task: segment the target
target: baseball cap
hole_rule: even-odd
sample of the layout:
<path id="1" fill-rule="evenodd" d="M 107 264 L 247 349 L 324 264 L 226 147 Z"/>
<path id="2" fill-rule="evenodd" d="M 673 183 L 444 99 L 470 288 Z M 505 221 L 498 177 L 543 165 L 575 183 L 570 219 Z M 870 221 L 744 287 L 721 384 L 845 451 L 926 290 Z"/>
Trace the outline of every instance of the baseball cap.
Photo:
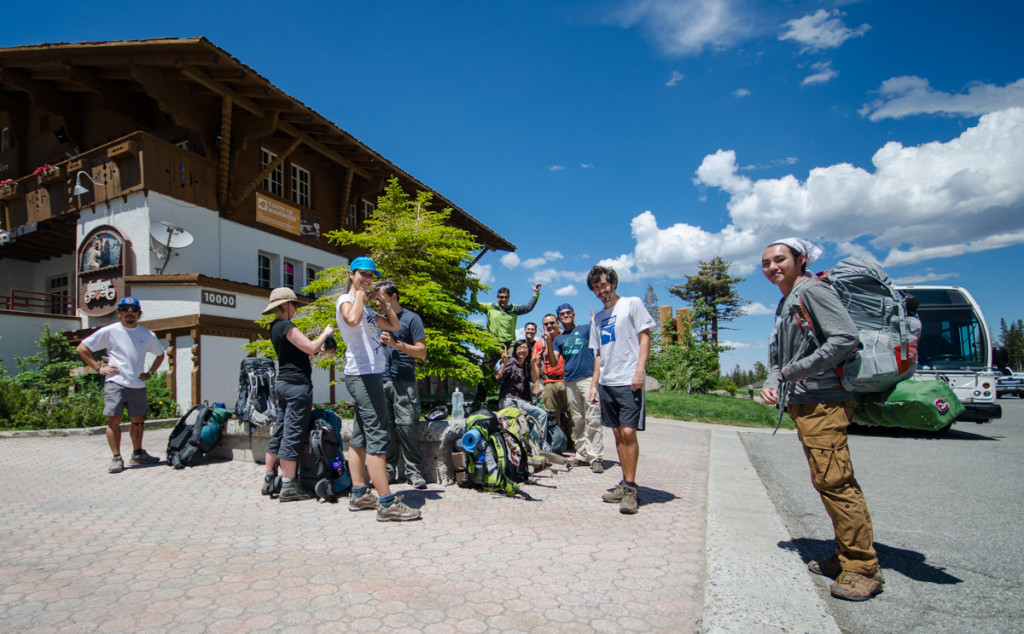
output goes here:
<path id="1" fill-rule="evenodd" d="M 365 256 L 361 256 L 351 260 L 349 267 L 351 271 L 360 270 L 373 272 L 375 276 L 380 276 L 380 272 L 376 269 L 374 261 L 370 258 Z"/>
<path id="2" fill-rule="evenodd" d="M 118 308 L 127 307 L 133 307 L 139 309 L 141 312 L 141 306 L 139 300 L 130 296 L 122 297 L 118 304 Z"/>
<path id="3" fill-rule="evenodd" d="M 556 315 L 560 313 L 564 310 L 569 310 L 573 312 L 574 312 L 573 308 L 572 307 L 569 303 L 564 303 L 560 305 L 559 305 L 557 309 L 556 310 Z"/>

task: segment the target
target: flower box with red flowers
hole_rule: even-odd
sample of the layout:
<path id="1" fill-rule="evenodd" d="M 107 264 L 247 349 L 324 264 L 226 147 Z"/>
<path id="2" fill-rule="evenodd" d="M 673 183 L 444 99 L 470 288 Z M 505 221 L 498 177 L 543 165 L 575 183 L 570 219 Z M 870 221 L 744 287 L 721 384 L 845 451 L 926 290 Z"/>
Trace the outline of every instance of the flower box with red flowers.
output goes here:
<path id="1" fill-rule="evenodd" d="M 33 172 L 37 177 L 39 184 L 50 182 L 56 180 L 60 177 L 60 168 L 47 164 L 37 167 Z"/>
<path id="2" fill-rule="evenodd" d="M 7 200 L 13 198 L 17 191 L 17 183 L 12 179 L 7 179 L 0 181 L 0 200 Z"/>

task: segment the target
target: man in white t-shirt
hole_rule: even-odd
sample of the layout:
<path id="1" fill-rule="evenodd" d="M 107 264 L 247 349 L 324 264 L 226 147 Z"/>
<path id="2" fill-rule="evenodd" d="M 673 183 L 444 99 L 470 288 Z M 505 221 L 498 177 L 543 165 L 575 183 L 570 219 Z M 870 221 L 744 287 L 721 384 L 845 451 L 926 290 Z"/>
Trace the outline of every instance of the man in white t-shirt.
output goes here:
<path id="1" fill-rule="evenodd" d="M 118 473 L 124 470 L 124 463 L 120 453 L 121 431 L 120 425 L 122 414 L 126 409 L 131 422 L 130 432 L 133 448 L 130 464 L 154 464 L 160 462 L 159 458 L 149 455 L 142 447 L 144 423 L 148 410 L 145 382 L 157 371 L 164 359 L 164 350 L 152 332 L 138 324 L 141 314 L 141 305 L 135 297 L 125 296 L 118 303 L 119 322 L 103 327 L 82 341 L 77 347 L 77 352 L 85 364 L 105 377 L 104 388 L 104 413 L 108 421 L 106 435 L 113 457 L 107 472 Z M 108 364 L 103 365 L 94 358 L 93 353 L 103 349 L 107 350 Z M 156 357 L 147 371 L 144 364 L 148 353 Z"/>
<path id="2" fill-rule="evenodd" d="M 602 496 L 603 501 L 610 503 L 619 502 L 621 514 L 636 514 L 639 506 L 638 490 L 635 480 L 639 452 L 637 432 L 645 430 L 644 393 L 645 371 L 650 349 L 650 330 L 656 324 L 638 297 L 618 297 L 617 292 L 617 273 L 609 267 L 594 266 L 588 274 L 588 286 L 603 303 L 604 309 L 594 315 L 591 323 L 589 346 L 596 354 L 589 398 L 592 403 L 600 402 L 602 426 L 612 428 L 624 479 L 612 490 Z"/>

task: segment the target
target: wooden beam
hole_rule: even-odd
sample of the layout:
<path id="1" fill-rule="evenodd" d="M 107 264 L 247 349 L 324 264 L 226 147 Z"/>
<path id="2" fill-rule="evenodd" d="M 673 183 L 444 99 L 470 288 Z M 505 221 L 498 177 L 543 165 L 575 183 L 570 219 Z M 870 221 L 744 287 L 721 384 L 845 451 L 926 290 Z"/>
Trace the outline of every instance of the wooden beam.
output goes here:
<path id="1" fill-rule="evenodd" d="M 235 104 L 242 108 L 259 117 L 266 117 L 266 111 L 251 100 L 237 93 L 235 90 L 223 83 L 213 79 L 201 69 L 189 66 L 185 66 L 179 71 L 184 75 L 209 89 L 219 95 L 231 97 Z"/>
<path id="2" fill-rule="evenodd" d="M 189 103 L 182 96 L 180 91 L 176 90 L 169 85 L 170 81 L 165 77 L 163 72 L 157 69 L 147 68 L 134 63 L 130 61 L 129 66 L 133 79 L 143 87 L 150 97 L 156 100 L 160 109 L 168 114 L 180 125 L 193 131 L 202 133 L 219 129 L 216 120 L 207 119 L 195 113 L 208 111 L 208 109 L 198 108 L 196 102 Z"/>
<path id="3" fill-rule="evenodd" d="M 234 211 L 246 197 L 278 166 L 303 143 L 297 138 L 288 149 L 282 153 L 248 184 L 243 192 L 232 201 L 229 210 Z"/>
<path id="4" fill-rule="evenodd" d="M 231 96 L 225 95 L 222 99 L 219 167 L 218 184 L 218 202 L 221 209 L 225 210 L 229 199 L 231 146 L 232 132 L 232 104 L 233 100 Z"/>
<path id="5" fill-rule="evenodd" d="M 347 216 L 352 192 L 352 187 L 354 172 L 350 169 L 346 169 L 346 176 L 344 188 L 342 194 L 341 216 L 338 225 L 340 227 L 345 227 L 344 220 Z"/>
<path id="6" fill-rule="evenodd" d="M 49 113 L 59 115 L 69 109 L 68 93 L 62 93 L 51 85 L 33 79 L 30 73 L 21 69 L 7 68 L 0 68 L 0 84 L 10 87 L 28 94 L 33 106 Z"/>
<path id="7" fill-rule="evenodd" d="M 281 121 L 279 129 L 283 132 L 300 140 L 308 146 L 339 164 L 355 172 L 362 177 L 372 182 L 374 178 L 371 174 L 352 161 L 331 150 L 305 133 L 300 131 L 292 125 Z"/>
<path id="8" fill-rule="evenodd" d="M 68 81 L 99 97 L 104 108 L 133 120 L 151 126 L 155 123 L 153 115 L 155 104 L 143 94 L 127 91 L 124 86 L 103 78 L 95 70 L 80 66 L 75 66 L 65 63 L 63 67 L 67 75 Z"/>

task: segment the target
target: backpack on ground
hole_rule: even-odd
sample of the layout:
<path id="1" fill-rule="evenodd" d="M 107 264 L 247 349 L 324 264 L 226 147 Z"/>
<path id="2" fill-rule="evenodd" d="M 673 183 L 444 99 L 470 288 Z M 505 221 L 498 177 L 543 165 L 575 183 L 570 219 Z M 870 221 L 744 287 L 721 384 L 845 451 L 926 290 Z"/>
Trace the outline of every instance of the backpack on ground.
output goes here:
<path id="1" fill-rule="evenodd" d="M 528 452 L 518 437 L 503 425 L 494 413 L 487 411 L 477 411 L 466 420 L 466 433 L 460 443 L 466 455 L 467 486 L 478 486 L 486 491 L 499 492 L 511 497 L 519 495 L 528 500 L 535 499 L 521 489 L 520 484 L 529 481 Z"/>
<path id="2" fill-rule="evenodd" d="M 345 460 L 342 454 L 341 421 L 333 411 L 321 409 L 314 409 L 311 414 L 310 429 L 307 443 L 303 450 L 303 458 L 300 462 L 300 478 L 304 487 L 311 489 L 319 500 L 330 502 L 337 502 L 339 494 L 351 487 L 351 477 Z"/>
<path id="3" fill-rule="evenodd" d="M 176 469 L 182 469 L 187 466 L 194 466 L 202 463 L 208 453 L 220 442 L 222 429 L 231 414 L 230 410 L 200 404 L 194 406 L 178 421 L 169 438 L 166 453 L 167 464 Z"/>
<path id="4" fill-rule="evenodd" d="M 953 391 L 943 380 L 915 380 L 911 379 L 903 381 L 884 393 L 859 394 L 853 414 L 853 421 L 859 424 L 873 426 L 899 427 L 927 431 L 939 431 L 949 426 L 964 410 L 964 406 Z"/>
<path id="5" fill-rule="evenodd" d="M 274 384 L 276 380 L 276 368 L 275 363 L 272 359 L 260 357 L 247 357 L 240 362 L 238 397 L 234 415 L 241 421 L 248 422 L 252 425 L 261 426 L 274 423 L 277 416 L 277 405 L 274 390 Z"/>
<path id="6" fill-rule="evenodd" d="M 886 391 L 912 376 L 917 369 L 917 346 L 921 331 L 921 321 L 907 305 L 907 296 L 894 288 L 887 274 L 879 265 L 856 258 L 847 258 L 840 261 L 830 270 L 818 275 L 817 279 L 831 285 L 857 327 L 860 343 L 855 354 L 843 361 L 837 369 L 845 390 L 860 393 L 877 393 Z M 793 312 L 804 331 L 813 334 L 813 323 L 798 296 L 798 310 Z"/>

